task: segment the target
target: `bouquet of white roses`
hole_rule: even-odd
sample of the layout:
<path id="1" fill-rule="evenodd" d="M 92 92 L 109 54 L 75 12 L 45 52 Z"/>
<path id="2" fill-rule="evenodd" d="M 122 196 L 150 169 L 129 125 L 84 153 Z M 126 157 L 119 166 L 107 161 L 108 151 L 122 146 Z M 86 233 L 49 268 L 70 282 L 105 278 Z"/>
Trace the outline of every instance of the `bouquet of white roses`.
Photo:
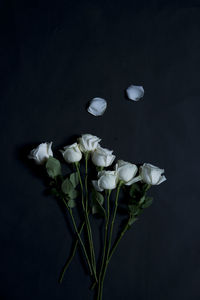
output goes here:
<path id="1" fill-rule="evenodd" d="M 37 164 L 45 165 L 49 181 L 49 186 L 51 193 L 55 195 L 63 204 L 66 211 L 70 216 L 74 229 L 76 239 L 74 244 L 72 253 L 62 271 L 59 282 L 62 282 L 63 277 L 73 258 L 79 245 L 85 258 L 92 281 L 91 289 L 97 288 L 97 300 L 102 300 L 103 285 L 108 265 L 113 254 L 123 236 L 138 218 L 144 208 L 150 206 L 152 202 L 152 198 L 147 195 L 147 192 L 152 185 L 158 185 L 167 179 L 163 176 L 164 170 L 147 163 L 145 163 L 139 167 L 132 163 L 121 160 L 118 160 L 112 170 L 105 169 L 111 166 L 115 160 L 115 156 L 112 151 L 101 147 L 99 138 L 90 134 L 84 134 L 73 144 L 65 147 L 60 151 L 63 157 L 62 162 L 69 164 L 70 173 L 63 174 L 60 160 L 54 157 L 52 150 L 52 143 L 43 143 L 31 151 L 29 158 L 34 159 Z M 99 266 L 97 264 L 91 226 L 91 221 L 92 215 L 97 215 L 103 219 L 105 224 L 104 237 L 104 244 L 101 253 L 101 262 Z M 113 240 L 113 233 L 116 217 L 119 211 L 119 205 L 123 205 L 125 216 L 125 222 L 123 228 L 119 230 L 117 237 Z M 81 213 L 77 214 L 73 213 L 75 209 L 81 209 Z M 119 204 L 119 197 L 121 190 L 123 196 L 122 200 Z M 82 161 L 84 165 L 84 170 L 81 165 Z M 78 215 L 80 220 L 76 221 Z M 84 229 L 86 234 L 83 234 Z"/>

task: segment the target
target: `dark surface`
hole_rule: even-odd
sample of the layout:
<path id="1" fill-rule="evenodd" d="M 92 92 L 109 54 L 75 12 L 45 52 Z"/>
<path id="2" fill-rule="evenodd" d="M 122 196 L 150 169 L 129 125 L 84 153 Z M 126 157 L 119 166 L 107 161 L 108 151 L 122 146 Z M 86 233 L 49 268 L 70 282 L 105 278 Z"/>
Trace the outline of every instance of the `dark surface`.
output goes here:
<path id="1" fill-rule="evenodd" d="M 32 147 L 43 141 L 53 141 L 56 148 L 65 144 L 70 136 L 88 132 L 103 138 L 103 145 L 114 150 L 118 157 L 138 163 L 149 162 L 164 168 L 168 179 L 166 183 L 152 189 L 155 202 L 141 217 L 134 227 L 125 237 L 113 258 L 107 274 L 104 292 L 104 299 L 164 300 L 195 300 L 200 299 L 199 281 L 200 277 L 199 170 L 199 148 L 200 43 L 200 10 L 199 1 L 72 1 L 6 1 L 0 2 L 1 60 L 1 125 L 1 204 L 0 215 L 1 251 L 0 260 L 1 284 L 0 299 L 38 299 L 78 299 L 93 299 L 87 288 L 90 282 L 80 263 L 80 259 L 77 255 L 61 286 L 57 282 L 59 272 L 70 250 L 71 236 L 59 206 L 54 199 L 43 194 L 44 186 L 42 181 L 27 165 L 24 158 Z M 103 117 L 96 118 L 85 112 L 85 104 L 92 98 L 98 96 L 108 100 L 108 109 Z M 144 99 L 136 103 L 124 99 L 124 89 L 131 84 L 144 85 L 145 95 Z"/>

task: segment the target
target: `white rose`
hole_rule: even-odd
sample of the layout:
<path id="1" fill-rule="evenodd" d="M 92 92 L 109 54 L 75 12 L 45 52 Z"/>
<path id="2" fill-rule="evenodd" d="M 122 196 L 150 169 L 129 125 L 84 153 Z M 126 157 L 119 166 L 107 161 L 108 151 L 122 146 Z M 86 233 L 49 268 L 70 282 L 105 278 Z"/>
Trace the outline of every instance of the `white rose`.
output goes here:
<path id="1" fill-rule="evenodd" d="M 61 150 L 61 152 L 64 158 L 67 163 L 74 163 L 80 161 L 82 157 L 82 154 L 79 148 L 77 143 L 74 143 L 74 144 L 64 147 L 64 150 Z"/>
<path id="2" fill-rule="evenodd" d="M 101 140 L 101 139 L 97 137 L 90 134 L 86 134 L 82 135 L 82 137 L 78 139 L 79 145 L 81 151 L 84 152 L 94 151 L 97 147 L 99 143 Z"/>
<path id="3" fill-rule="evenodd" d="M 114 171 L 102 171 L 98 173 L 98 180 L 96 181 L 92 181 L 94 187 L 97 191 L 110 190 L 115 189 L 117 185 L 118 180 L 117 173 Z"/>
<path id="4" fill-rule="evenodd" d="M 50 156 L 53 156 L 53 153 L 51 148 L 52 146 L 52 142 L 48 143 L 42 143 L 36 148 L 31 151 L 28 157 L 28 158 L 33 159 L 34 159 L 37 164 L 44 164 Z"/>
<path id="5" fill-rule="evenodd" d="M 100 146 L 98 146 L 96 150 L 92 153 L 92 162 L 97 166 L 102 167 L 106 167 L 110 166 L 113 162 L 115 158 L 115 157 L 112 153 L 114 152 L 112 151 L 107 149 Z"/>
<path id="6" fill-rule="evenodd" d="M 155 166 L 148 163 L 144 163 L 143 166 L 140 167 L 140 176 L 142 181 L 150 185 L 158 185 L 166 180 L 166 177 L 163 175 L 162 174 L 164 173 L 164 169 L 161 169 Z"/>
<path id="7" fill-rule="evenodd" d="M 122 180 L 125 184 L 126 185 L 130 185 L 137 181 L 135 176 L 138 170 L 137 166 L 134 164 L 128 162 L 122 161 L 124 160 L 119 160 L 117 163 L 115 168 L 118 176 L 119 180 Z"/>

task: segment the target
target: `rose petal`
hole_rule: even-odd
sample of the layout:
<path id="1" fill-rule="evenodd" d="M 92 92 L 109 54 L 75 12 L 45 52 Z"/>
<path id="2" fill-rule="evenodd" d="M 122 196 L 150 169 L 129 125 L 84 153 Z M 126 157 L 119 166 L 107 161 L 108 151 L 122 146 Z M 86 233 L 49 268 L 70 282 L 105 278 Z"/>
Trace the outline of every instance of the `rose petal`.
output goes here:
<path id="1" fill-rule="evenodd" d="M 158 185 L 167 180 L 165 176 L 164 175 L 162 176 L 161 177 L 158 183 L 156 184 Z"/>
<path id="2" fill-rule="evenodd" d="M 93 186 L 95 189 L 95 190 L 99 192 L 103 191 L 104 190 L 100 188 L 98 184 L 98 181 L 97 180 L 93 180 L 92 182 Z"/>
<path id="3" fill-rule="evenodd" d="M 144 90 L 142 86 L 140 86 L 130 85 L 127 89 L 126 91 L 128 98 L 134 101 L 137 101 L 144 96 Z"/>
<path id="4" fill-rule="evenodd" d="M 107 103 L 105 99 L 99 98 L 93 98 L 91 101 L 89 106 L 88 109 L 87 109 L 89 113 L 95 116 L 99 116 L 103 115 L 103 114 L 105 111 L 107 107 Z"/>
<path id="5" fill-rule="evenodd" d="M 142 179 L 140 175 L 136 177 L 135 177 L 131 180 L 128 182 L 124 184 L 128 186 L 132 185 L 132 184 L 137 182 L 141 180 Z"/>

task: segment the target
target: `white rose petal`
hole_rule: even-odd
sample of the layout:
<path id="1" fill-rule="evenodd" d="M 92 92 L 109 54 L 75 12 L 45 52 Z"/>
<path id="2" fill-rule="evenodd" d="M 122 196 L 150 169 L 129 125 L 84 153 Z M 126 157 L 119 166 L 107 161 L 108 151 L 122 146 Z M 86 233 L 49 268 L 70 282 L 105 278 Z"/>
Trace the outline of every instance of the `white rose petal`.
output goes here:
<path id="1" fill-rule="evenodd" d="M 116 165 L 115 168 L 118 175 L 119 180 L 122 180 L 125 184 L 126 185 L 130 185 L 134 182 L 136 181 L 135 176 L 138 170 L 138 169 L 136 165 L 128 162 L 122 161 L 124 160 L 119 160 Z"/>
<path id="2" fill-rule="evenodd" d="M 106 167 L 110 166 L 113 162 L 115 158 L 115 155 L 111 154 L 114 152 L 111 150 L 109 150 L 105 148 L 103 148 L 99 145 L 96 150 L 92 153 L 92 162 L 97 166 L 102 167 Z"/>
<path id="3" fill-rule="evenodd" d="M 137 101 L 144 96 L 144 90 L 142 86 L 140 86 L 130 85 L 127 89 L 126 91 L 127 93 L 128 98 L 134 101 Z"/>
<path id="4" fill-rule="evenodd" d="M 94 187 L 96 191 L 100 192 L 104 190 L 100 187 L 99 188 L 98 181 L 97 180 L 93 180 L 92 182 L 93 186 Z"/>
<path id="5" fill-rule="evenodd" d="M 133 184 L 134 183 L 139 182 L 137 181 L 141 181 L 141 176 L 140 175 L 136 177 L 135 177 L 131 180 L 128 182 L 124 184 L 128 186 L 129 186 Z"/>
<path id="6" fill-rule="evenodd" d="M 64 150 L 60 150 L 64 158 L 67 163 L 74 163 L 80 161 L 82 157 L 82 154 L 79 148 L 77 143 L 74 143 L 74 144 L 64 147 Z"/>
<path id="7" fill-rule="evenodd" d="M 82 137 L 78 139 L 80 150 L 83 152 L 87 152 L 94 151 L 97 147 L 98 146 L 100 141 L 101 141 L 101 139 L 97 137 L 90 134 L 85 134 L 83 135 L 82 136 Z"/>
<path id="8" fill-rule="evenodd" d="M 163 174 L 160 178 L 160 179 L 157 184 L 158 185 L 167 180 L 167 179 Z"/>
<path id="9" fill-rule="evenodd" d="M 50 156 L 53 156 L 53 153 L 51 148 L 52 146 L 52 142 L 48 143 L 42 143 L 36 148 L 31 151 L 28 157 L 30 159 L 34 159 L 37 164 L 44 164 Z"/>
<path id="10" fill-rule="evenodd" d="M 103 115 L 107 107 L 107 103 L 105 99 L 100 98 L 96 97 L 98 98 L 93 98 L 90 102 L 90 104 L 87 110 L 88 110 L 89 113 L 95 116 L 99 116 Z"/>
<path id="11" fill-rule="evenodd" d="M 98 173 L 98 181 L 94 181 L 92 182 L 94 187 L 97 191 L 110 190 L 115 189 L 117 185 L 118 179 L 116 171 L 102 171 Z"/>
<path id="12" fill-rule="evenodd" d="M 166 177 L 163 175 L 162 174 L 164 173 L 164 169 L 161 169 L 153 165 L 148 163 L 144 163 L 143 166 L 140 167 L 140 176 L 142 181 L 148 184 L 153 185 L 158 185 L 166 180 Z"/>

